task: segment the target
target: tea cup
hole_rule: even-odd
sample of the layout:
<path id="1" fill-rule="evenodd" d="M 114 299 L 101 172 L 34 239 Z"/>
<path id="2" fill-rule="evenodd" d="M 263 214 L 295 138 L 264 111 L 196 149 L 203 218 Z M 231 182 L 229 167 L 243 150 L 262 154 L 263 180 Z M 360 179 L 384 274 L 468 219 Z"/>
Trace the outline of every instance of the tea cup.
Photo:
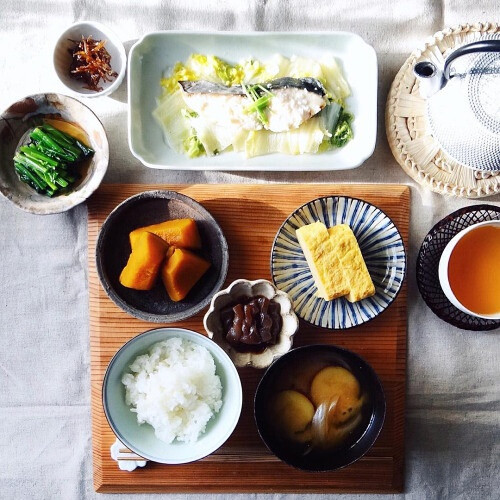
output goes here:
<path id="1" fill-rule="evenodd" d="M 492 226 L 500 228 L 500 220 L 491 220 L 472 225 L 458 233 L 449 241 L 440 258 L 438 270 L 439 281 L 442 289 L 445 295 L 452 304 L 460 310 L 469 315 L 479 318 L 494 320 L 500 320 L 500 311 L 490 314 L 484 314 L 472 311 L 461 303 L 455 294 L 450 283 L 449 270 L 450 258 L 458 243 L 463 239 L 465 235 L 481 227 L 488 226 Z M 463 279 L 467 279 L 466 275 Z"/>

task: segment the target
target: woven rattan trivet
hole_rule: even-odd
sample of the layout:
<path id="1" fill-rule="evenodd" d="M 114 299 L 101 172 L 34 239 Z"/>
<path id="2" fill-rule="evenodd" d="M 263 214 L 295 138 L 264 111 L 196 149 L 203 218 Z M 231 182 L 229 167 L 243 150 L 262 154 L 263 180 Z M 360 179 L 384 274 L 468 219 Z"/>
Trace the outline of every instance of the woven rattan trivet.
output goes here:
<path id="1" fill-rule="evenodd" d="M 456 47 L 489 36 L 500 33 L 500 26 L 495 23 L 479 23 L 471 25 L 467 24 L 444 30 L 437 33 L 425 43 L 423 48 L 415 50 L 405 62 L 392 84 L 386 104 L 386 130 L 389 143 L 394 156 L 405 172 L 409 174 L 416 182 L 438 193 L 469 198 L 478 198 L 493 195 L 500 192 L 500 173 L 491 173 L 475 171 L 456 162 L 441 149 L 437 141 L 432 137 L 426 114 L 426 100 L 420 96 L 417 80 L 413 73 L 414 64 L 421 60 L 430 60 L 436 62 L 438 66 L 443 64 L 446 57 Z"/>

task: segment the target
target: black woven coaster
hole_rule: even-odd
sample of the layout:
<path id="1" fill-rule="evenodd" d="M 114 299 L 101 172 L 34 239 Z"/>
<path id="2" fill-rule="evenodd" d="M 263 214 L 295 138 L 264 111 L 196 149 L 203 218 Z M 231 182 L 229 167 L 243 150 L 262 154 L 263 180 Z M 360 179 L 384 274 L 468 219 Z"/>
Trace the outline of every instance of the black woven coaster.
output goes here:
<path id="1" fill-rule="evenodd" d="M 416 273 L 418 288 L 425 302 L 437 316 L 448 323 L 461 329 L 479 331 L 492 330 L 500 327 L 500 320 L 488 320 L 471 316 L 459 310 L 446 297 L 439 283 L 438 270 L 440 257 L 448 242 L 459 232 L 473 224 L 490 220 L 500 220 L 500 207 L 484 204 L 462 208 L 452 213 L 437 223 L 425 237 L 419 252 L 416 265 Z"/>

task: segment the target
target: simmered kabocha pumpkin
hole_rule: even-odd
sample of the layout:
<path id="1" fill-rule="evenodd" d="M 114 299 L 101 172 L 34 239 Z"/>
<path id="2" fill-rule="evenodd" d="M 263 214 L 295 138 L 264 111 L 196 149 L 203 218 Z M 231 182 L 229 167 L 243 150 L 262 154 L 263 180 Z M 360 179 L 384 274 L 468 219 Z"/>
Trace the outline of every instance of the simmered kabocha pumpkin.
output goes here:
<path id="1" fill-rule="evenodd" d="M 132 247 L 132 252 L 125 267 L 122 271 L 119 278 L 120 283 L 126 287 L 138 290 L 150 290 L 153 286 L 162 262 L 169 245 L 161 238 L 149 232 L 143 232 L 137 239 Z"/>
<path id="2" fill-rule="evenodd" d="M 204 259 L 186 249 L 176 248 L 174 252 L 169 257 L 167 252 L 167 260 L 163 265 L 161 271 L 161 276 L 169 297 L 174 301 L 179 301 L 184 299 L 192 288 L 209 268 L 211 264 Z"/>
<path id="3" fill-rule="evenodd" d="M 192 219 L 173 219 L 160 223 L 136 229 L 130 233 L 130 241 L 132 248 L 140 235 L 145 232 L 149 232 L 157 235 L 170 245 L 181 248 L 197 249 L 201 248 L 201 240 L 196 221 Z"/>

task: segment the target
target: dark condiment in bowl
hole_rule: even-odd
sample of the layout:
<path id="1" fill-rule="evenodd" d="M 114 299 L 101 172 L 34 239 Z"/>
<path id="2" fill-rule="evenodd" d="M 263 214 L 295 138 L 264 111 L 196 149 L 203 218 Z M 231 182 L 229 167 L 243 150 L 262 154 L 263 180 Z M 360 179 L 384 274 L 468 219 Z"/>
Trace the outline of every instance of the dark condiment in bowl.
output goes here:
<path id="1" fill-rule="evenodd" d="M 279 304 L 263 296 L 259 295 L 252 297 L 242 296 L 224 307 L 220 312 L 220 318 L 226 341 L 237 350 L 241 352 L 262 352 L 267 346 L 276 344 L 279 333 L 282 327 L 281 308 Z"/>
<path id="2" fill-rule="evenodd" d="M 111 66 L 111 57 L 105 46 L 107 40 L 95 40 L 90 36 L 86 38 L 82 36 L 82 40 L 71 40 L 74 44 L 72 48 L 68 49 L 72 57 L 71 65 L 69 71 L 72 78 L 83 80 L 86 84 L 86 88 L 98 92 L 104 89 L 99 85 L 101 80 L 110 82 L 118 76 Z"/>

